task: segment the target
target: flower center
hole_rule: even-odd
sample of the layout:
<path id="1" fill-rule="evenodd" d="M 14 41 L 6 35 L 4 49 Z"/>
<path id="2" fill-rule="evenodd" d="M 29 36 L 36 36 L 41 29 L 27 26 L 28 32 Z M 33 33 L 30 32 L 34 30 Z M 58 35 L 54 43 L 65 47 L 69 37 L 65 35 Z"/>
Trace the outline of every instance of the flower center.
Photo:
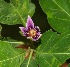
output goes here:
<path id="1" fill-rule="evenodd" d="M 36 30 L 32 29 L 28 32 L 28 34 L 29 36 L 34 37 L 36 34 L 37 33 Z"/>

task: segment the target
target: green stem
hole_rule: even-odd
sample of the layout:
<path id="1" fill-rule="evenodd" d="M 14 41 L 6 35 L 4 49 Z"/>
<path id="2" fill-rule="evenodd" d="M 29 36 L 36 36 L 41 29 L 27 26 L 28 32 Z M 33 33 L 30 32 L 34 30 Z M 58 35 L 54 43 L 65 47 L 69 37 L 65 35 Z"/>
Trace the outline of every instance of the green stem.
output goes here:
<path id="1" fill-rule="evenodd" d="M 25 44 L 22 42 L 15 42 L 3 41 L 4 42 L 16 44 Z M 0 39 L 0 41 L 1 41 L 1 40 Z"/>
<path id="2" fill-rule="evenodd" d="M 27 65 L 26 67 L 30 66 L 29 65 L 29 63 L 33 53 L 33 49 L 32 48 L 30 54 Z"/>
<path id="3" fill-rule="evenodd" d="M 20 44 L 25 44 L 22 42 L 10 42 L 8 43 Z"/>

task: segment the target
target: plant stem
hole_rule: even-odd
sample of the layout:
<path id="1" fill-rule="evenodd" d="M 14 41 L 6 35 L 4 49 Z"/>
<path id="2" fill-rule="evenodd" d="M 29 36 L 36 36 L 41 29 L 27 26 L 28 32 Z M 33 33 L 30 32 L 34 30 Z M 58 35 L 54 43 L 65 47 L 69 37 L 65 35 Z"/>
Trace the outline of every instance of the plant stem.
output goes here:
<path id="1" fill-rule="evenodd" d="M 29 63 L 33 53 L 33 49 L 32 48 L 30 54 L 27 65 L 26 67 L 30 66 L 29 65 Z"/>

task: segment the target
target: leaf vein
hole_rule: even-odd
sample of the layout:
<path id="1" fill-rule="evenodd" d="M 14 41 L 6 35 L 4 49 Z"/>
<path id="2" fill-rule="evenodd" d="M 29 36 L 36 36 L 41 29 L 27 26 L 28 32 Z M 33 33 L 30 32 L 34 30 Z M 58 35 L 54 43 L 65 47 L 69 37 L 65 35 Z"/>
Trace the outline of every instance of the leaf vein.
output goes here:
<path id="1" fill-rule="evenodd" d="M 51 40 L 53 36 L 54 35 L 50 36 L 50 37 L 45 46 L 42 50 L 41 52 L 43 52 L 44 49 L 48 44 Z"/>
<path id="2" fill-rule="evenodd" d="M 70 17 L 70 16 L 69 12 L 68 14 L 67 11 L 62 8 L 55 0 L 51 0 L 60 8 Z"/>

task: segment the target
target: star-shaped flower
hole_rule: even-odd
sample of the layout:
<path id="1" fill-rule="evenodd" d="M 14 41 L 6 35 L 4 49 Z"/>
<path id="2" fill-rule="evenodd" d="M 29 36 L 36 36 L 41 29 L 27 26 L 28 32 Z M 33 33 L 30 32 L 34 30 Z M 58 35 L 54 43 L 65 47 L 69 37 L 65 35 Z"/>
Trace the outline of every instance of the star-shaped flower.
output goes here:
<path id="1" fill-rule="evenodd" d="M 27 39 L 31 39 L 32 41 L 36 41 L 40 38 L 42 34 L 41 35 L 40 28 L 38 26 L 34 26 L 34 25 L 33 21 L 29 15 L 28 16 L 27 23 L 26 24 L 26 28 L 24 27 L 19 27 L 23 34 L 23 36 L 27 37 Z"/>

